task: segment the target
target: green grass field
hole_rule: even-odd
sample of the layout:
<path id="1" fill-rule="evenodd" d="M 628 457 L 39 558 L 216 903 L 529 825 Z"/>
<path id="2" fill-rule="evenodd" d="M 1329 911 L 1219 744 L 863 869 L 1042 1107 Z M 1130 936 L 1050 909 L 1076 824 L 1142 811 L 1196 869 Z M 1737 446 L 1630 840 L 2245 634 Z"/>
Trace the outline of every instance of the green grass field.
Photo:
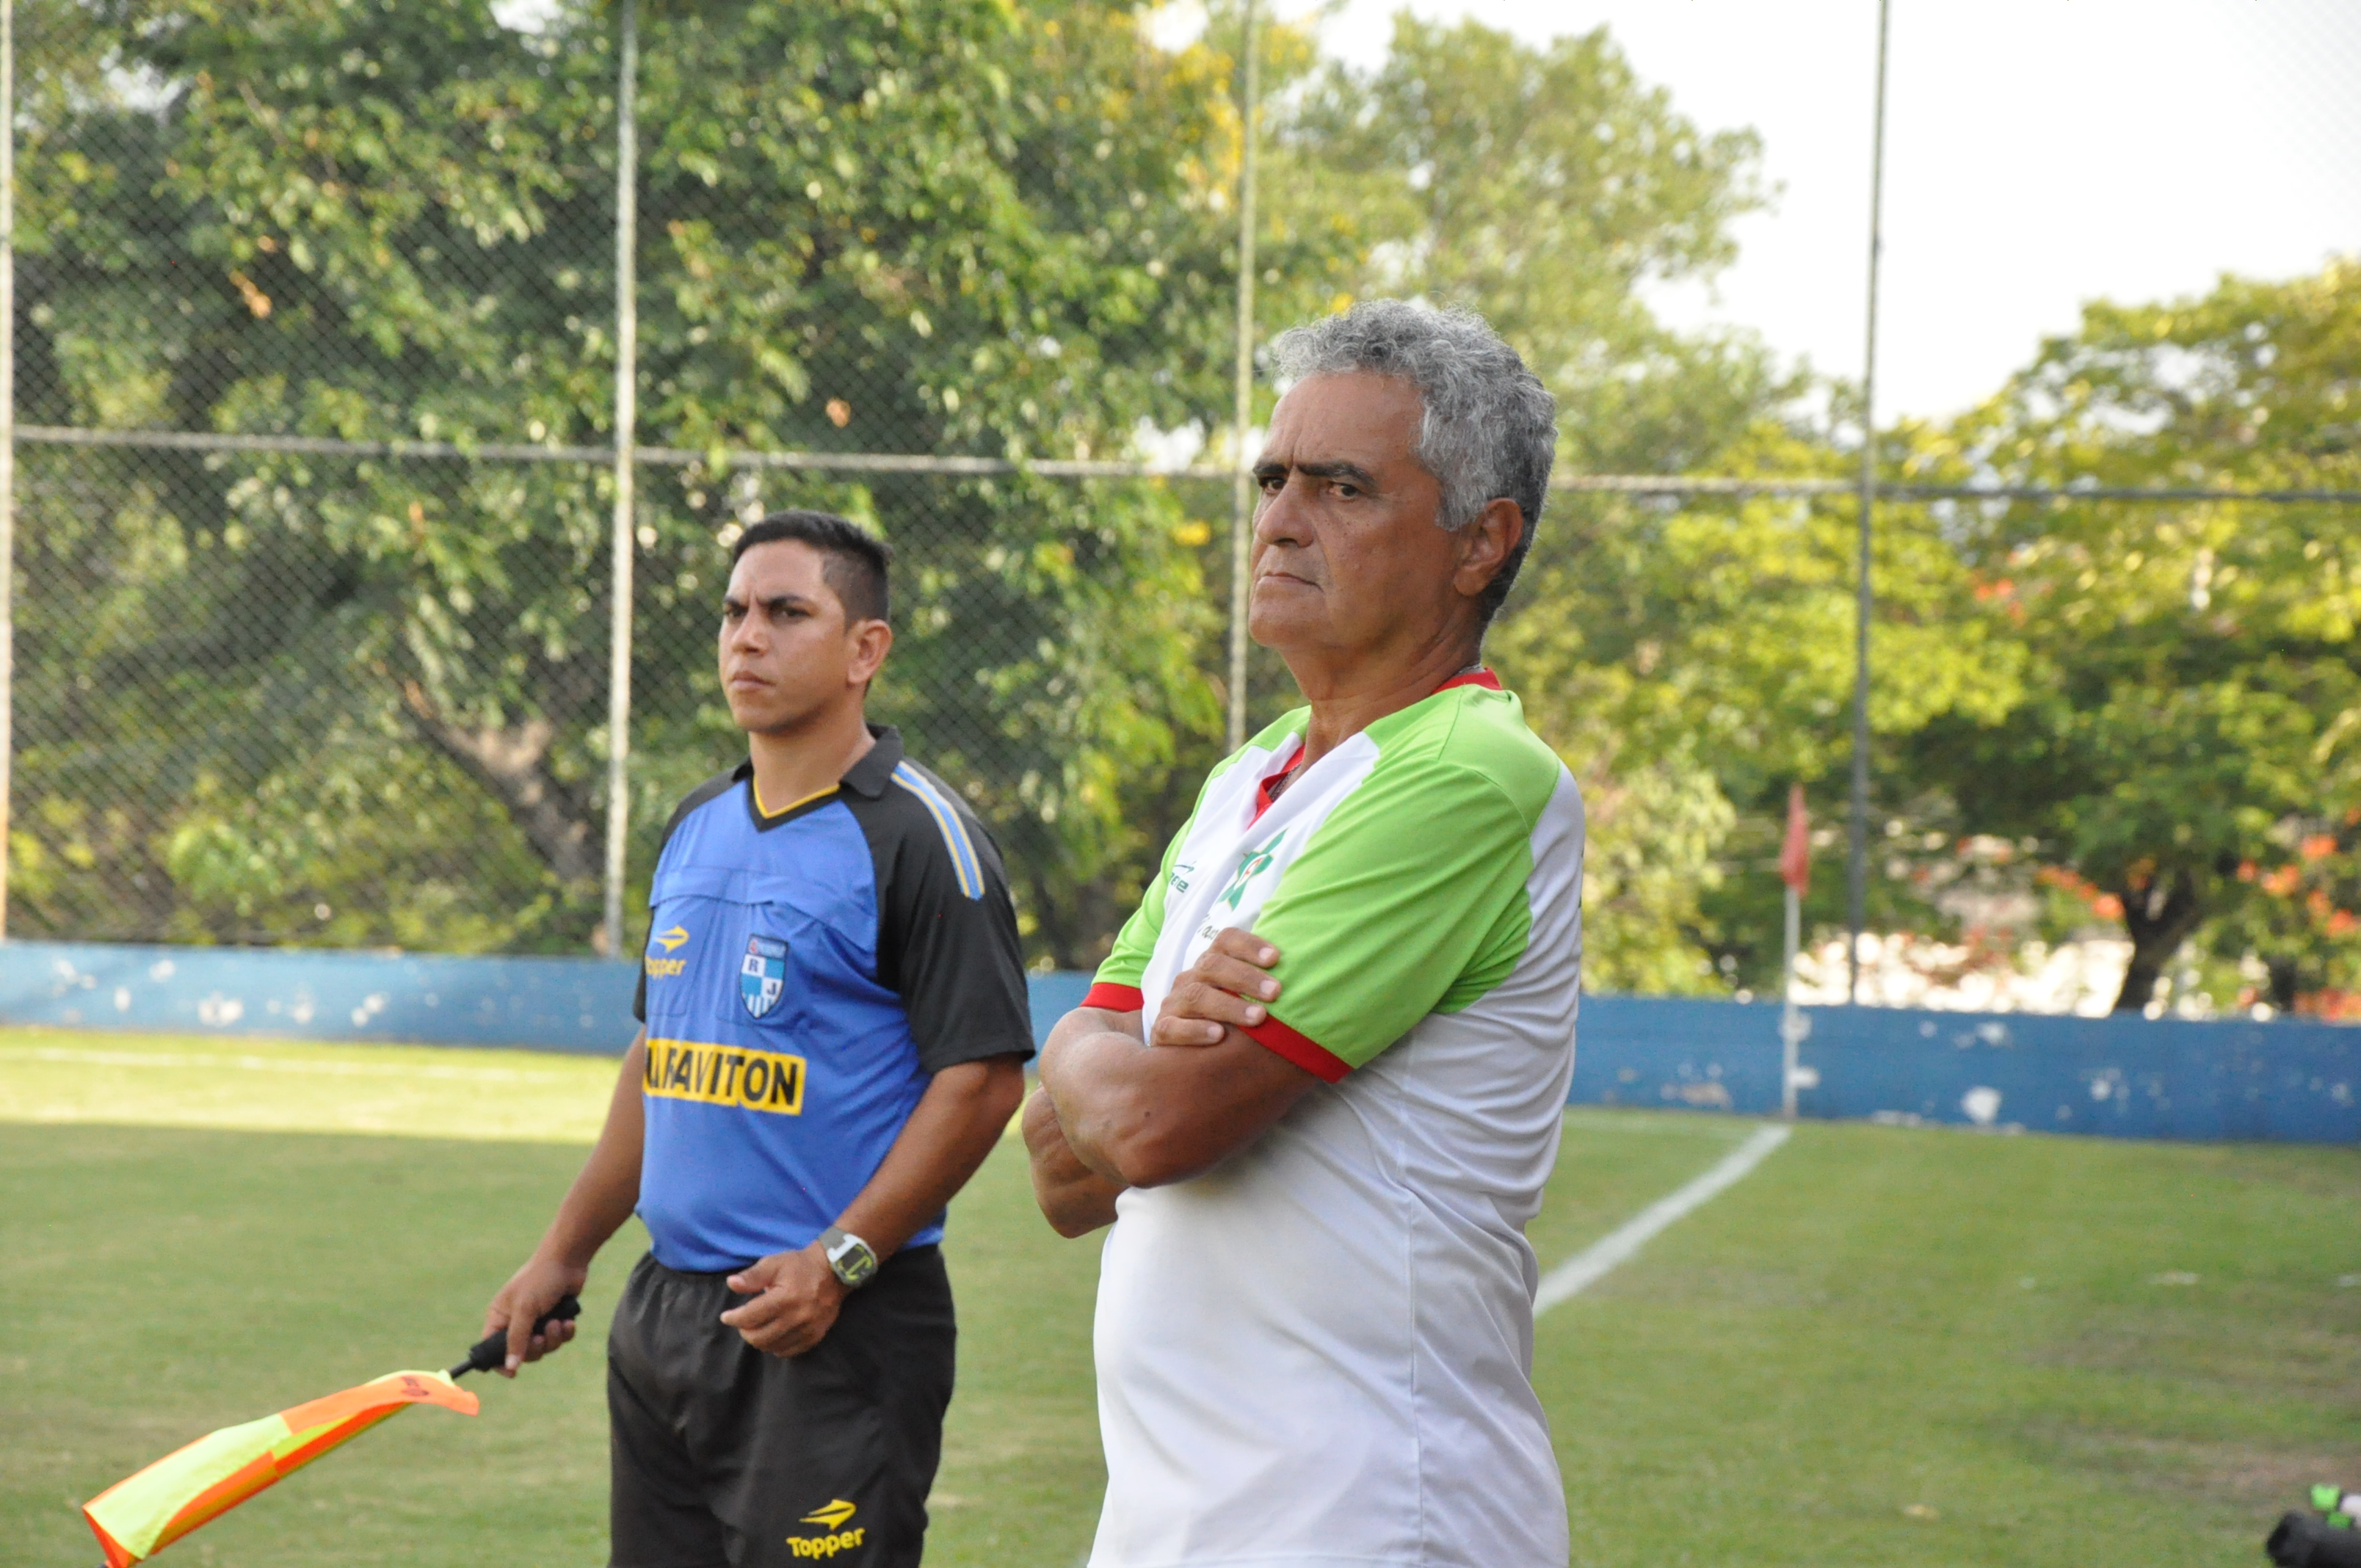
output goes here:
<path id="1" fill-rule="evenodd" d="M 1553 1415 L 1582 1564 L 2249 1564 L 2270 1521 L 2314 1478 L 2361 1484 L 2361 1150 L 2186 1146 L 1808 1124 L 1756 1172 L 1538 1326 L 1537 1379 Z M 0 1564 L 86 1568 L 97 1559 L 76 1503 L 192 1437 L 393 1369 L 448 1365 L 478 1328 L 482 1301 L 531 1245 L 595 1128 L 613 1065 L 540 1055 L 8 1032 L 0 1044 Z M 479 1419 L 412 1411 L 170 1550 L 165 1563 L 508 1565 L 603 1563 L 604 1413 L 595 1339 L 511 1384 L 487 1379 Z M 1087 1546 L 1100 1485 L 1088 1341 L 1096 1243 L 1060 1243 L 1032 1214 L 1018 1147 L 1006 1144 L 958 1206 L 949 1249 L 962 1310 L 962 1362 L 928 1560 L 962 1568 L 1068 1568 Z M 1711 1163 L 1749 1128 L 1711 1116 L 1576 1111 L 1535 1242 L 1546 1267 Z M 595 1332 L 635 1251 L 620 1237 L 587 1293 Z"/>

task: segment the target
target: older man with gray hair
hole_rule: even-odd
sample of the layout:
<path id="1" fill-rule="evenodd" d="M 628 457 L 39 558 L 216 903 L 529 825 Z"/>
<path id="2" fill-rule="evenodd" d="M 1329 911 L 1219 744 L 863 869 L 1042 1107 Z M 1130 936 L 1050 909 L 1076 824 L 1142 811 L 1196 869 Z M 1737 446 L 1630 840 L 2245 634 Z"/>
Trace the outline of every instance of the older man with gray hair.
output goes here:
<path id="1" fill-rule="evenodd" d="M 1282 655 L 1307 699 L 1215 769 L 1084 1002 L 1052 1032 L 1025 1126 L 1040 1207 L 1071 1237 L 1109 1223 L 1095 1327 L 1101 1415 L 1109 1476 L 1093 1568 L 1365 1568 L 1375 1564 L 1562 1568 L 1569 1550 L 1563 1488 L 1531 1372 L 1536 1259 L 1524 1236 L 1557 1150 L 1579 989 L 1582 809 L 1573 780 L 1479 659 L 1481 641 L 1531 543 L 1554 457 L 1554 403 L 1540 382 L 1479 317 L 1379 300 L 1281 336 L 1274 351 L 1286 390 L 1259 457 L 1249 630 Z"/>

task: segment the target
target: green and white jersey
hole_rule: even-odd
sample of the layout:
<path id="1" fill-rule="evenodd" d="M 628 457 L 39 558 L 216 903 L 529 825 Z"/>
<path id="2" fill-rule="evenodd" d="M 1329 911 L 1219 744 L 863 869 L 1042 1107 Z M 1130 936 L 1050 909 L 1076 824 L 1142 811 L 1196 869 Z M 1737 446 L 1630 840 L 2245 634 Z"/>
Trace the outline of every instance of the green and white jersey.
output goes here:
<path id="1" fill-rule="evenodd" d="M 1572 1066 L 1579 984 L 1582 809 L 1573 778 L 1523 722 L 1518 700 L 1479 674 L 1380 721 L 1310 766 L 1272 803 L 1265 786 L 1299 757 L 1309 710 L 1287 715 L 1217 769 L 1093 987 L 1091 1004 L 1156 1013 L 1171 983 L 1224 927 L 1250 927 L 1278 947 L 1282 992 L 1257 1039 L 1324 1080 L 1255 1145 L 1192 1181 L 1123 1194 L 1104 1256 L 1094 1337 L 1109 1485 L 1093 1568 L 1255 1563 L 1259 1568 L 1466 1564 L 1474 1568 L 1563 1568 L 1569 1552 L 1562 1483 L 1530 1373 L 1537 1261 L 1523 1234 L 1554 1160 Z"/>

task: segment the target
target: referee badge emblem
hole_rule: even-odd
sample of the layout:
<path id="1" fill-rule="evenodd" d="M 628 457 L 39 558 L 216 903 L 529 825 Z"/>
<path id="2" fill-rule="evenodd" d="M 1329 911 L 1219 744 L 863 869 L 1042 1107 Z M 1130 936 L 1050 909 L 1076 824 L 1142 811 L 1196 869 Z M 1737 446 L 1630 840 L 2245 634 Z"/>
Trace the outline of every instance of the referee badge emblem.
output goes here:
<path id="1" fill-rule="evenodd" d="M 742 1003 L 751 1016 L 761 1018 L 775 1005 L 783 993 L 786 969 L 787 944 L 783 941 L 756 935 L 750 938 L 741 966 L 740 985 Z"/>

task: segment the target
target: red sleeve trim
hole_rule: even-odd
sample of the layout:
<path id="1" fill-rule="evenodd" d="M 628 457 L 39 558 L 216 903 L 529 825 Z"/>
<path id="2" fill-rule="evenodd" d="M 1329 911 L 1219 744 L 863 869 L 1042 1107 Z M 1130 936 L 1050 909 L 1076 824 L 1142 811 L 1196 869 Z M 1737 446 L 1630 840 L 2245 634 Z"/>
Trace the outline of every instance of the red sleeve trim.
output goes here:
<path id="1" fill-rule="evenodd" d="M 1144 995 L 1140 988 L 1104 981 L 1094 981 L 1079 1005 L 1084 1007 L 1116 1012 L 1138 1012 L 1144 1010 Z"/>
<path id="2" fill-rule="evenodd" d="M 1340 1081 L 1352 1071 L 1352 1066 L 1315 1042 L 1274 1017 L 1266 1017 L 1264 1024 L 1241 1031 L 1267 1048 L 1331 1084 Z"/>

